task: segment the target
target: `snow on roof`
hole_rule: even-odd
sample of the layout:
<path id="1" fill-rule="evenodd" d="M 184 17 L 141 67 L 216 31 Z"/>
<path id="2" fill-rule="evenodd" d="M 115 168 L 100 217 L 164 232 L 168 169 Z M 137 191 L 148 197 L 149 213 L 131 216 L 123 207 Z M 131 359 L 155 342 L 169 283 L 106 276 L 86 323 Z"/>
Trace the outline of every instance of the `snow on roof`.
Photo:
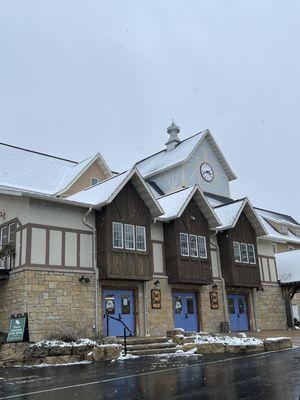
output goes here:
<path id="1" fill-rule="evenodd" d="M 182 141 L 171 151 L 163 150 L 136 163 L 135 165 L 144 177 L 148 177 L 157 173 L 165 170 L 181 163 L 187 160 L 202 141 L 206 137 L 215 152 L 217 157 L 224 168 L 230 180 L 236 179 L 235 175 L 231 169 L 224 156 L 210 132 L 209 130 L 205 130 L 194 135 Z"/>
<path id="2" fill-rule="evenodd" d="M 224 205 L 230 203 L 234 201 L 232 198 L 230 198 L 222 196 L 207 192 L 204 192 L 204 194 L 208 201 L 212 207 L 216 207 L 220 205 Z"/>
<path id="3" fill-rule="evenodd" d="M 241 209 L 244 204 L 244 199 L 238 201 L 236 201 L 226 205 L 218 206 L 214 208 L 216 214 L 221 222 L 221 226 L 218 227 L 219 230 L 223 230 L 228 229 L 234 226 L 236 221 L 236 219 Z"/>
<path id="4" fill-rule="evenodd" d="M 89 158 L 79 163 L 25 149 L 0 143 L 0 185 L 5 187 L 21 189 L 34 192 L 46 194 L 54 194 L 62 190 L 78 176 L 82 173 L 92 160 L 102 156 L 98 155 Z"/>
<path id="5" fill-rule="evenodd" d="M 300 250 L 296 251 L 290 251 L 282 253 L 276 253 L 276 261 L 278 274 L 278 278 L 282 283 L 295 282 L 300 281 Z"/>
<path id="6" fill-rule="evenodd" d="M 220 224 L 220 222 L 217 217 L 214 211 L 206 199 L 198 184 L 172 193 L 158 198 L 158 201 L 161 207 L 164 211 L 164 214 L 159 217 L 160 220 L 167 221 L 180 217 L 182 213 L 185 209 L 190 201 L 193 197 L 206 218 L 207 218 L 210 227 L 214 228 Z"/>
<path id="7" fill-rule="evenodd" d="M 272 221 L 276 222 L 280 224 L 285 224 L 297 227 L 300 227 L 300 224 L 294 219 L 291 216 L 279 213 L 272 211 L 262 209 L 258 208 L 255 208 L 258 213 L 263 217 Z"/>
<path id="8" fill-rule="evenodd" d="M 83 190 L 70 196 L 66 197 L 66 200 L 96 207 L 96 206 L 100 207 L 110 203 L 122 189 L 131 178 L 136 189 L 150 210 L 152 215 L 156 217 L 163 214 L 163 211 L 149 187 L 144 181 L 142 177 L 136 169 L 124 172 Z"/>

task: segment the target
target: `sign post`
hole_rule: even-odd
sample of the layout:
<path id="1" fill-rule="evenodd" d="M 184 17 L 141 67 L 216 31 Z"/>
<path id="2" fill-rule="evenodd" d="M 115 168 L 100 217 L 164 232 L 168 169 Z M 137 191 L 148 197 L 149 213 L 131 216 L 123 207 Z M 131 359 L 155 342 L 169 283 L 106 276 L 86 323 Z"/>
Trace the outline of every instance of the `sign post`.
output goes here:
<path id="1" fill-rule="evenodd" d="M 29 341 L 28 326 L 28 317 L 27 313 L 23 314 L 19 314 L 11 315 L 8 333 L 7 337 L 7 341 L 8 343 Z"/>

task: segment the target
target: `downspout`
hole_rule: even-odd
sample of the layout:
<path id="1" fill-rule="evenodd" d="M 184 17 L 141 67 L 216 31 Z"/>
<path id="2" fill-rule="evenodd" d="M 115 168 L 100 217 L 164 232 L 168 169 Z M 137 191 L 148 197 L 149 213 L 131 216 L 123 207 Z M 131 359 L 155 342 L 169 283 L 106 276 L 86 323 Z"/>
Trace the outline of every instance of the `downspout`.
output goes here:
<path id="1" fill-rule="evenodd" d="M 231 330 L 230 323 L 228 308 L 228 304 L 227 300 L 226 291 L 225 281 L 222 274 L 220 252 L 217 240 L 217 234 L 218 232 L 217 231 L 212 235 L 211 239 L 211 243 L 216 247 L 217 253 L 217 259 L 219 276 L 221 280 L 223 289 L 222 291 L 223 293 L 223 302 L 224 310 L 225 322 L 229 322 L 228 323 Z M 215 244 L 212 240 L 212 237 L 214 237 L 216 238 L 216 242 Z"/>
<path id="2" fill-rule="evenodd" d="M 92 267 L 95 273 L 95 330 L 97 340 L 99 337 L 99 317 L 98 306 L 99 284 L 99 271 L 97 266 L 96 257 L 96 229 L 94 225 L 90 224 L 87 220 L 88 215 L 93 211 L 92 207 L 89 207 L 88 211 L 83 215 L 83 224 L 90 228 L 93 232 L 92 249 Z"/>

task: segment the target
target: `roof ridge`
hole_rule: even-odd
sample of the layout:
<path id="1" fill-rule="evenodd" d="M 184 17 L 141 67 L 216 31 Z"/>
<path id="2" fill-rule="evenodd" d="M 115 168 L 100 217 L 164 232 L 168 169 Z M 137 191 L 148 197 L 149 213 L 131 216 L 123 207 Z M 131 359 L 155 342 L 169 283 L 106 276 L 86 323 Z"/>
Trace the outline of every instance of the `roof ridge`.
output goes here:
<path id="1" fill-rule="evenodd" d="M 165 194 L 159 197 L 157 197 L 157 200 L 159 200 L 165 197 L 175 194 L 188 189 L 193 188 L 197 185 L 193 185 L 191 186 L 186 186 L 188 187 L 178 189 L 170 193 Z"/>
<path id="2" fill-rule="evenodd" d="M 292 220 L 298 225 L 300 225 L 300 223 L 291 216 L 287 214 L 283 214 L 283 213 L 270 210 L 261 208 L 259 207 L 253 207 L 256 209 L 262 211 L 264 211 L 277 214 L 278 215 L 290 218 Z"/>
<path id="3" fill-rule="evenodd" d="M 16 149 L 40 155 L 49 157 L 60 160 L 70 162 L 74 164 L 79 164 L 79 162 L 72 160 L 67 159 L 49 154 L 40 152 L 34 150 L 28 149 L 13 145 L 2 142 L 0 142 L 0 145 L 2 145 Z"/>
<path id="4" fill-rule="evenodd" d="M 159 151 L 150 155 L 149 156 L 142 159 L 138 161 L 134 164 L 134 166 L 137 165 L 142 162 L 148 160 L 150 158 L 159 154 L 167 151 L 167 149 L 163 149 Z M 209 129 L 204 129 L 204 130 L 190 136 L 184 139 L 177 144 L 175 148 L 176 148 L 181 144 L 190 139 L 208 130 Z"/>

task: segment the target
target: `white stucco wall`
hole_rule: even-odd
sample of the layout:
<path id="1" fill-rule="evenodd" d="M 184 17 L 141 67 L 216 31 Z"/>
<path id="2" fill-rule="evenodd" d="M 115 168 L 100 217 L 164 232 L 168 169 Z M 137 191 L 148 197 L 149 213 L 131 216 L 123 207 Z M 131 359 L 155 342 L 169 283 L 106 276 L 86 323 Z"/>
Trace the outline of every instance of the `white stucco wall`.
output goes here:
<path id="1" fill-rule="evenodd" d="M 258 256 L 259 255 L 263 256 L 274 257 L 275 256 L 273 243 L 272 242 L 267 240 L 263 240 L 259 239 L 257 243 Z"/>
<path id="2" fill-rule="evenodd" d="M 49 264 L 52 265 L 61 266 L 62 264 L 62 232 L 57 230 L 50 230 L 49 235 Z"/>
<path id="3" fill-rule="evenodd" d="M 88 267 L 92 267 L 92 239 L 93 239 L 92 235 L 82 234 L 80 234 L 80 267 L 84 268 Z"/>

